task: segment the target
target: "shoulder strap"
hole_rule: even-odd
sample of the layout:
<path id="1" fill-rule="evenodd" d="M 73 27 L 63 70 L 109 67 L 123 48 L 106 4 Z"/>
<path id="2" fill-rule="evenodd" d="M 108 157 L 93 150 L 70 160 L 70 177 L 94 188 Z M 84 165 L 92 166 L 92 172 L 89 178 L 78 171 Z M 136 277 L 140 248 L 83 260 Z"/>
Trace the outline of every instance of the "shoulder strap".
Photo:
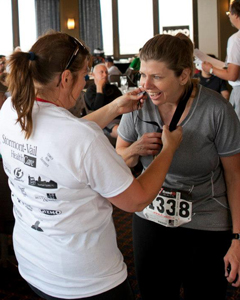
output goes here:
<path id="1" fill-rule="evenodd" d="M 169 130 L 172 131 L 176 129 L 177 124 L 179 121 L 181 117 L 186 106 L 187 102 L 189 99 L 191 95 L 193 88 L 193 84 L 191 84 L 191 86 L 187 93 L 182 96 L 179 102 L 172 119 L 170 124 L 169 126 Z"/>

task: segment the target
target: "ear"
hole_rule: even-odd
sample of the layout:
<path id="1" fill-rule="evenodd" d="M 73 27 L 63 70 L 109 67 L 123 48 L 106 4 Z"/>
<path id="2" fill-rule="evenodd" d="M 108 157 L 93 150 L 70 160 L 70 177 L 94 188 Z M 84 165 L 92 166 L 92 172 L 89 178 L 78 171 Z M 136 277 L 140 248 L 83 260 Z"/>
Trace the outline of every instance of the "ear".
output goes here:
<path id="1" fill-rule="evenodd" d="M 184 85 L 188 82 L 191 75 L 191 70 L 189 68 L 185 68 L 182 72 L 182 73 L 179 77 L 179 81 L 180 85 Z"/>
<path id="2" fill-rule="evenodd" d="M 61 77 L 61 82 L 64 88 L 67 87 L 69 87 L 69 83 L 71 83 L 72 75 L 70 71 L 69 70 L 65 70 L 62 74 Z"/>

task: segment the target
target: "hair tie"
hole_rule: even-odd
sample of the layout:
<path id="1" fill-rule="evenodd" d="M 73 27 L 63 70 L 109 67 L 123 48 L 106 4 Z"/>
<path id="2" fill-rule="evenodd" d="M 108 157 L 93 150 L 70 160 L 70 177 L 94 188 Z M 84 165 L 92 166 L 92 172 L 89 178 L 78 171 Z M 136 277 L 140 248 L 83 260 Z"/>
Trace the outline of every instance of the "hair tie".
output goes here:
<path id="1" fill-rule="evenodd" d="M 29 55 L 29 59 L 30 61 L 34 61 L 36 57 L 34 52 L 30 52 L 28 53 Z"/>

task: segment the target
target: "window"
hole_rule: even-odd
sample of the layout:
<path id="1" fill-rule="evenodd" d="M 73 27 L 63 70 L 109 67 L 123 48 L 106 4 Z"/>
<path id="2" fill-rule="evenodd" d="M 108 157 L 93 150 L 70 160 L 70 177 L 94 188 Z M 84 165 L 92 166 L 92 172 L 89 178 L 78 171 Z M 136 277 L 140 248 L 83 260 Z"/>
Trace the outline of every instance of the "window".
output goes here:
<path id="1" fill-rule="evenodd" d="M 146 0 L 119 0 L 118 3 L 119 32 L 120 55 L 133 54 L 138 53 L 140 48 L 145 44 L 147 40 L 153 37 L 153 12 L 152 1 Z"/>
<path id="2" fill-rule="evenodd" d="M 101 6 L 101 18 L 102 24 L 103 44 L 103 48 L 106 56 L 107 55 L 112 55 L 113 53 L 113 33 L 112 26 L 113 28 L 112 17 L 112 0 L 101 0 L 100 4 Z"/>
<path id="3" fill-rule="evenodd" d="M 0 55 L 5 55 L 7 56 L 11 54 L 13 49 L 13 41 L 12 14 L 12 8 L 11 1 L 1 0 L 0 0 L 1 14 L 0 22 L 1 34 L 1 38 Z"/>
<path id="4" fill-rule="evenodd" d="M 19 22 L 20 42 L 20 46 L 22 51 L 28 51 L 35 42 L 36 40 L 37 35 L 36 30 L 36 21 L 35 4 L 35 0 L 18 0 L 19 18 Z"/>
<path id="5" fill-rule="evenodd" d="M 104 50 L 106 55 L 114 55 L 115 59 L 123 58 L 127 58 L 136 54 L 145 43 L 157 33 L 162 33 L 175 34 L 180 31 L 190 37 L 191 40 L 196 43 L 199 41 L 194 41 L 193 22 L 193 5 L 196 5 L 196 0 L 174 0 L 170 1 L 162 0 L 101 0 L 101 10 Z M 196 30 L 196 24 L 194 24 Z"/>
<path id="6" fill-rule="evenodd" d="M 163 33 L 175 35 L 179 32 L 186 34 L 193 42 L 193 13 L 192 0 L 180 0 L 182 1 L 176 0 L 169 1 L 163 0 L 159 0 L 159 27 L 160 33 Z"/>

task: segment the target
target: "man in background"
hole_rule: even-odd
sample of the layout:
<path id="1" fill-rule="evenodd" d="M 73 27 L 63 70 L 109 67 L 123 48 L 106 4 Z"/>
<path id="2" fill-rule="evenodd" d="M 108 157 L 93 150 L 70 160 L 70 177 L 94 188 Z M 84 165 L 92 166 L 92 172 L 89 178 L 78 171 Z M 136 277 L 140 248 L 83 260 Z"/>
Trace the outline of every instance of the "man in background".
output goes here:
<path id="1" fill-rule="evenodd" d="M 94 79 L 94 83 L 88 87 L 85 96 L 85 100 L 88 110 L 96 110 L 105 105 L 108 104 L 118 97 L 122 95 L 121 91 L 115 85 L 111 85 L 108 80 L 108 72 L 107 67 L 103 64 L 98 64 L 94 67 L 92 75 Z M 121 116 L 111 122 L 108 126 L 104 128 L 104 133 L 108 136 L 115 138 L 117 137 L 117 129 Z"/>
<path id="2" fill-rule="evenodd" d="M 200 84 L 206 87 L 216 91 L 222 95 L 225 99 L 229 100 L 229 93 L 226 80 L 224 80 L 207 72 L 206 72 L 200 68 L 199 72 L 194 75 L 194 78 L 198 78 Z M 208 54 L 208 56 L 217 59 L 216 56 L 212 54 Z M 196 68 L 198 68 L 198 65 L 196 65 Z"/>
<path id="3" fill-rule="evenodd" d="M 105 66 L 107 67 L 108 73 L 108 78 L 110 81 L 110 75 L 121 75 L 122 73 L 118 68 L 118 67 L 114 65 L 114 62 L 112 57 L 110 56 L 106 56 L 105 59 Z"/>

